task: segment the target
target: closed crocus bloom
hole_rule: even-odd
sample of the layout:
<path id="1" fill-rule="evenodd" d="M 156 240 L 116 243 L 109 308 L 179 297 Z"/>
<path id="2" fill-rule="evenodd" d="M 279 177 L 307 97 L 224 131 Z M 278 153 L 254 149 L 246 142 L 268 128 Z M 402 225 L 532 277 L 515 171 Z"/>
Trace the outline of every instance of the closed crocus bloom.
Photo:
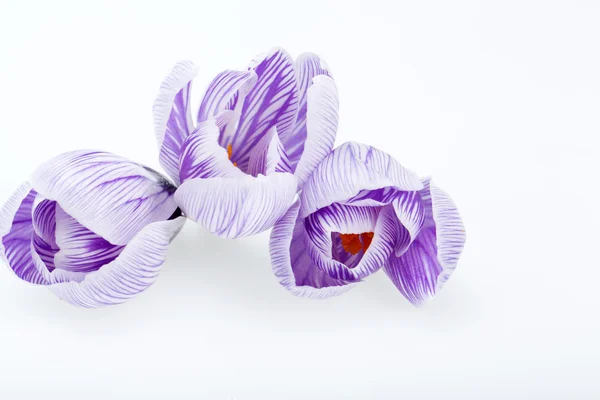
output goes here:
<path id="1" fill-rule="evenodd" d="M 197 111 L 190 111 L 191 84 L 198 68 L 188 61 L 177 64 L 163 83 L 153 109 L 161 165 L 179 186 L 175 198 L 185 215 L 221 237 L 234 238 L 252 235 L 270 228 L 289 209 L 295 198 L 298 188 L 333 147 L 338 123 L 338 95 L 334 82 L 323 62 L 315 54 L 304 54 L 295 61 L 282 49 L 275 49 L 251 63 L 246 71 L 225 71 L 217 75 L 207 88 Z"/>
<path id="2" fill-rule="evenodd" d="M 74 305 L 90 307 L 122 303 L 149 287 L 156 279 L 166 256 L 169 242 L 179 232 L 186 219 L 181 217 L 173 196 L 175 188 L 165 177 L 148 168 L 109 153 L 94 151 L 75 151 L 63 154 L 45 163 L 35 171 L 30 180 L 21 186 L 5 204 L 0 213 L 0 250 L 5 262 L 18 277 L 30 283 L 48 286 L 58 297 Z"/>
<path id="3" fill-rule="evenodd" d="M 382 268 L 397 288 L 411 303 L 418 305 L 436 294 L 455 269 L 465 241 L 465 232 L 459 213 L 449 196 L 426 179 L 422 180 L 387 154 L 367 145 L 346 142 L 327 156 L 318 166 L 302 188 L 299 199 L 274 227 L 271 235 L 270 250 L 274 271 L 282 285 L 296 295 L 323 298 L 343 293 L 361 280 Z"/>

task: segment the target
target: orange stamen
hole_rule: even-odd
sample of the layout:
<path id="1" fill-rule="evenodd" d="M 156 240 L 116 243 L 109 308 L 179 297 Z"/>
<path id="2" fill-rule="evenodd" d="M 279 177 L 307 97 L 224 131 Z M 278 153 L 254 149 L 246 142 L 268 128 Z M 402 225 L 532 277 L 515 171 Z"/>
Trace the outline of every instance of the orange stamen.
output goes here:
<path id="1" fill-rule="evenodd" d="M 232 152 L 232 144 L 230 144 L 232 143 L 228 144 L 227 149 L 228 159 L 231 160 Z M 234 164 L 232 165 L 237 166 L 237 163 L 235 162 L 232 163 Z"/>
<path id="2" fill-rule="evenodd" d="M 354 255 L 360 252 L 363 246 L 359 238 L 359 234 L 340 234 L 341 243 L 345 251 Z"/>
<path id="3" fill-rule="evenodd" d="M 365 253 L 371 244 L 374 234 L 373 232 L 367 232 L 359 234 L 340 234 L 340 238 L 342 246 L 345 251 L 353 255 L 358 254 L 362 249 Z"/>
<path id="4" fill-rule="evenodd" d="M 374 234 L 374 232 L 366 232 L 359 235 L 361 236 L 361 240 L 363 244 L 363 249 L 365 253 L 371 244 Z"/>

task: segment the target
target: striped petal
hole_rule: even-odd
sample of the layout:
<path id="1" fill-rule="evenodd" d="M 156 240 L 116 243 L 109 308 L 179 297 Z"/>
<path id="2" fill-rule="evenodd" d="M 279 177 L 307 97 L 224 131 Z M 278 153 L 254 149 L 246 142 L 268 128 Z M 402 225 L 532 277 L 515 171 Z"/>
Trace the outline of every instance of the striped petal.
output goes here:
<path id="1" fill-rule="evenodd" d="M 156 172 L 125 159 L 106 152 L 80 150 L 63 154 L 45 163 L 34 172 L 32 179 L 32 185 L 44 198 L 57 201 L 64 210 L 82 225 L 116 245 L 125 245 L 145 226 L 152 222 L 168 219 L 177 208 L 173 195 L 175 189 L 166 179 Z"/>
<path id="2" fill-rule="evenodd" d="M 399 221 L 407 230 L 409 235 L 408 240 L 402 240 L 397 243 L 395 252 L 396 256 L 400 256 L 417 236 L 423 226 L 425 215 L 425 207 L 421 198 L 421 191 L 414 191 L 410 192 L 404 191 L 400 191 L 390 187 L 380 188 L 382 189 L 370 190 L 364 190 L 355 196 L 343 202 L 343 204 L 358 206 L 381 206 L 389 204 L 393 206 Z"/>
<path id="3" fill-rule="evenodd" d="M 55 267 L 63 270 L 75 272 L 90 272 L 95 271 L 117 258 L 124 246 L 112 245 L 100 236 L 89 230 L 79 223 L 72 217 L 62 210 L 61 206 L 56 206 L 56 241 L 60 249 L 56 254 L 54 260 Z"/>
<path id="4" fill-rule="evenodd" d="M 55 266 L 54 261 L 54 257 L 59 249 L 55 239 L 56 221 L 56 209 L 57 205 L 55 201 L 44 199 L 39 193 L 35 198 L 32 210 L 32 224 L 34 229 L 33 236 L 33 249 L 39 256 L 44 263 L 46 268 L 50 271 L 54 270 Z"/>
<path id="5" fill-rule="evenodd" d="M 325 298 L 341 294 L 354 287 L 356 284 L 334 279 L 320 269 L 310 258 L 307 253 L 304 242 L 305 231 L 303 219 L 298 219 L 299 205 L 297 201 L 275 225 L 270 235 L 270 254 L 274 273 L 280 284 L 296 296 L 316 298 Z"/>
<path id="6" fill-rule="evenodd" d="M 392 257 L 389 264 L 383 269 L 395 285 L 408 300 L 415 305 L 419 305 L 436 294 L 454 271 L 463 248 L 466 237 L 463 224 L 457 209 L 451 198 L 443 191 L 430 183 L 430 179 L 425 179 L 421 195 L 425 208 L 425 220 L 422 229 L 416 239 L 401 257 Z"/>
<path id="7" fill-rule="evenodd" d="M 175 194 L 175 199 L 185 214 L 193 220 L 199 223 L 211 232 L 221 237 L 234 238 L 252 235 L 268 229 L 286 212 L 293 202 L 297 191 L 297 182 L 294 176 L 288 173 L 273 173 L 267 176 L 261 175 L 254 177 L 247 175 L 241 178 L 224 178 L 192 179 L 185 182 L 178 188 Z"/>
<path id="8" fill-rule="evenodd" d="M 331 74 L 326 65 L 316 54 L 310 53 L 304 53 L 297 58 L 294 63 L 298 95 L 298 112 L 295 127 L 284 137 L 282 137 L 282 141 L 290 157 L 292 168 L 295 170 L 297 164 L 304 150 L 305 144 L 307 137 L 307 105 L 308 91 L 313 83 L 313 78 L 321 76 L 326 76 L 331 77 Z"/>
<path id="9" fill-rule="evenodd" d="M 305 182 L 316 167 L 333 149 L 338 127 L 338 114 L 339 108 L 338 93 L 333 79 L 324 75 L 314 77 L 313 83 L 308 90 L 307 99 L 306 128 L 307 131 L 302 153 L 296 168 L 295 173 L 301 185 Z"/>
<path id="10" fill-rule="evenodd" d="M 283 49 L 274 49 L 267 56 L 251 65 L 250 69 L 256 73 L 257 77 L 256 84 L 244 99 L 237 130 L 231 141 L 232 149 L 232 159 L 242 171 L 246 171 L 249 161 L 251 151 L 265 134 L 275 126 L 280 135 L 286 135 L 288 130 L 293 129 L 297 110 L 297 97 L 295 75 L 291 58 Z"/>
<path id="11" fill-rule="evenodd" d="M 394 246 L 401 236 L 407 236 L 404 230 L 398 223 L 392 206 L 380 207 L 360 207 L 335 204 L 308 216 L 305 221 L 306 236 L 305 243 L 309 257 L 322 270 L 333 278 L 348 281 L 354 281 L 359 280 L 375 272 L 385 264 L 393 252 Z M 333 250 L 334 244 L 332 239 L 335 233 L 346 234 L 361 234 L 373 231 L 372 241 L 366 251 L 360 250 L 358 259 L 350 265 L 345 264 L 334 256 Z"/>
<path id="12" fill-rule="evenodd" d="M 189 179 L 198 178 L 229 177 L 241 177 L 245 174 L 235 167 L 229 159 L 226 149 L 220 146 L 218 142 L 220 131 L 216 120 L 210 119 L 200 123 L 196 131 L 186 138 L 182 147 L 181 157 L 179 162 L 180 168 L 180 181 L 184 182 Z"/>
<path id="13" fill-rule="evenodd" d="M 245 96 L 256 83 L 256 74 L 252 71 L 236 71 L 226 70 L 215 77 L 208 87 L 204 95 L 200 105 L 197 120 L 199 123 L 214 117 L 225 110 L 234 110 L 239 98 L 242 104 Z"/>
<path id="14" fill-rule="evenodd" d="M 260 174 L 267 175 L 276 172 L 289 172 L 291 171 L 287 154 L 280 141 L 275 127 L 273 127 L 259 142 L 251 154 L 247 173 L 252 176 L 256 176 Z"/>
<path id="15" fill-rule="evenodd" d="M 347 142 L 332 151 L 316 168 L 303 187 L 300 197 L 301 201 L 300 216 L 304 218 L 319 209 L 327 206 L 335 202 L 342 202 L 358 194 L 363 190 L 372 190 L 387 187 L 392 187 L 404 191 L 413 191 L 422 189 L 423 185 L 415 173 L 405 168 L 387 154 L 370 146 L 353 142 Z"/>
<path id="16" fill-rule="evenodd" d="M 0 212 L 0 252 L 4 261 L 18 277 L 28 282 L 35 284 L 46 284 L 48 283 L 43 276 L 38 270 L 33 258 L 31 246 L 34 233 L 32 218 L 32 210 L 36 195 L 29 183 L 24 183 L 11 197 L 4 205 Z"/>
<path id="17" fill-rule="evenodd" d="M 96 307 L 122 303 L 132 298 L 148 288 L 155 282 L 166 258 L 170 240 L 182 227 L 185 222 L 185 217 L 180 217 L 173 220 L 155 222 L 146 226 L 136 235 L 115 260 L 96 271 L 86 274 L 84 279 L 79 282 L 74 281 L 54 284 L 49 287 L 58 297 L 73 305 L 85 307 Z"/>
<path id="18" fill-rule="evenodd" d="M 160 154 L 159 159 L 161 165 L 170 177 L 179 185 L 179 161 L 182 145 L 189 134 L 194 131 L 194 126 L 190 111 L 190 94 L 192 82 L 197 73 L 198 68 L 190 61 L 182 61 L 175 65 L 172 71 L 165 79 L 161 85 L 159 92 L 153 106 L 154 128 Z"/>

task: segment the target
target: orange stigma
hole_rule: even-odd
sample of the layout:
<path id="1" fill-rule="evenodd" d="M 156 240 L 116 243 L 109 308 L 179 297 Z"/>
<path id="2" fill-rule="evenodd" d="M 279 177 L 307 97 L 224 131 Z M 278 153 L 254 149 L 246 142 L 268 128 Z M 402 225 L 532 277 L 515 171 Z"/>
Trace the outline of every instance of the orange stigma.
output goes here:
<path id="1" fill-rule="evenodd" d="M 374 234 L 374 232 L 365 232 L 365 233 L 360 234 L 363 245 L 363 250 L 366 252 L 370 245 L 372 241 Z"/>
<path id="2" fill-rule="evenodd" d="M 232 152 L 232 145 L 230 142 L 227 147 L 227 151 L 228 159 L 231 160 Z M 235 162 L 232 163 L 234 164 L 232 165 L 237 166 L 237 163 Z"/>
<path id="3" fill-rule="evenodd" d="M 354 255 L 360 252 L 362 248 L 362 244 L 360 241 L 358 234 L 340 234 L 341 243 L 345 251 Z"/>
<path id="4" fill-rule="evenodd" d="M 372 241 L 374 234 L 373 232 L 367 232 L 359 234 L 340 234 L 341 244 L 345 251 L 353 255 L 358 254 L 362 249 L 365 253 L 370 245 Z"/>

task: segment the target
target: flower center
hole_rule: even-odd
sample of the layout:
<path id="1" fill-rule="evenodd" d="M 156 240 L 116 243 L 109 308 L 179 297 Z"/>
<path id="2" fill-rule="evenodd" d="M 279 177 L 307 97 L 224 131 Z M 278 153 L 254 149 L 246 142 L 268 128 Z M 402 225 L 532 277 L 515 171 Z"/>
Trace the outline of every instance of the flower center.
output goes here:
<path id="1" fill-rule="evenodd" d="M 358 254 L 362 249 L 365 253 L 370 245 L 372 241 L 374 234 L 373 232 L 366 232 L 359 234 L 340 234 L 340 238 L 342 246 L 345 251 L 353 255 Z"/>
<path id="2" fill-rule="evenodd" d="M 227 149 L 228 159 L 231 160 L 232 152 L 232 143 L 228 144 Z M 235 162 L 233 162 L 233 165 L 237 167 L 237 163 Z"/>

